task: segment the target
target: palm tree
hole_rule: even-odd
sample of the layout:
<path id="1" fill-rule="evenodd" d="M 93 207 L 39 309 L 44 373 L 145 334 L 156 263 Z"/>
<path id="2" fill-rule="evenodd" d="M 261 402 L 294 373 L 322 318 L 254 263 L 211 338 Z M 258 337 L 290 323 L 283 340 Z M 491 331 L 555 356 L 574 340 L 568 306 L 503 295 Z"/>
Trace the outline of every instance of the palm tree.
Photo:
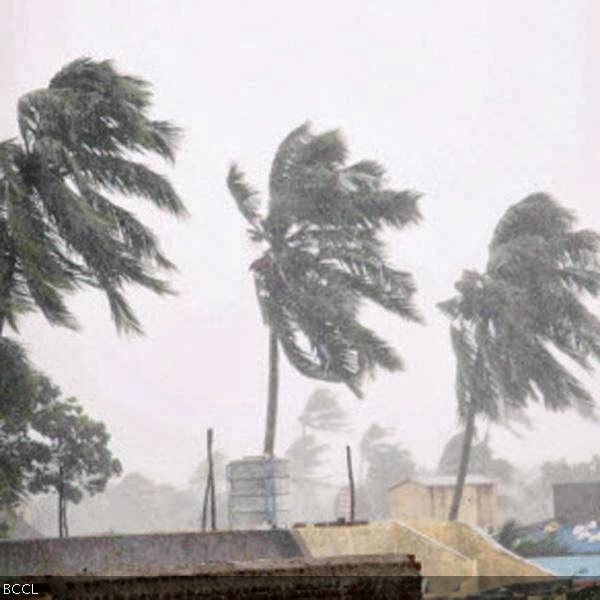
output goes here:
<path id="1" fill-rule="evenodd" d="M 126 298 L 123 289 L 126 284 L 136 284 L 160 294 L 170 292 L 168 284 L 154 275 L 154 270 L 175 268 L 160 251 L 156 236 L 131 212 L 110 198 L 141 198 L 174 215 L 185 215 L 185 207 L 167 178 L 134 159 L 135 155 L 152 154 L 173 162 L 178 130 L 168 122 L 153 120 L 148 115 L 152 97 L 149 84 L 143 80 L 117 73 L 110 62 L 97 62 L 84 58 L 68 64 L 51 79 L 48 87 L 27 94 L 17 103 L 20 139 L 0 142 L 0 333 L 6 321 L 15 329 L 18 313 L 38 308 L 51 323 L 75 328 L 77 323 L 65 304 L 65 294 L 84 286 L 96 287 L 106 294 L 117 328 L 129 332 L 141 332 L 141 326 Z"/>
<path id="2" fill-rule="evenodd" d="M 349 428 L 347 415 L 333 392 L 326 388 L 317 388 L 309 397 L 302 413 L 298 419 L 302 428 L 302 438 L 307 434 L 307 430 L 331 432 L 346 432 Z"/>
<path id="3" fill-rule="evenodd" d="M 406 319 L 417 321 L 419 317 L 411 301 L 415 288 L 411 274 L 394 269 L 385 258 L 381 235 L 384 225 L 399 229 L 421 219 L 417 206 L 418 194 L 411 191 L 395 191 L 384 187 L 384 169 L 374 161 L 363 161 L 347 166 L 347 148 L 338 130 L 316 135 L 312 133 L 307 123 L 290 133 L 278 148 L 271 167 L 268 205 L 263 214 L 256 192 L 246 184 L 243 173 L 233 164 L 228 175 L 228 186 L 242 214 L 250 225 L 250 239 L 266 246 L 263 254 L 250 265 L 264 321 L 269 329 L 269 385 L 264 454 L 271 457 L 274 452 L 278 394 L 279 352 L 280 346 L 291 364 L 305 376 L 324 381 L 344 383 L 360 398 L 362 378 L 379 367 L 392 371 L 402 368 L 401 360 L 387 342 L 359 322 L 358 313 L 363 300 L 369 300 Z"/>
<path id="4" fill-rule="evenodd" d="M 592 368 L 592 360 L 600 358 L 600 322 L 584 304 L 585 296 L 597 297 L 600 291 L 600 274 L 598 259 L 600 235 L 591 230 L 574 230 L 575 216 L 546 194 L 536 193 L 510 207 L 496 226 L 489 248 L 489 260 L 484 274 L 466 270 L 456 286 L 458 295 L 438 306 L 452 319 L 450 334 L 457 363 L 456 386 L 459 416 L 465 427 L 454 496 L 449 515 L 450 520 L 457 519 L 477 417 L 487 418 L 493 422 L 502 421 L 508 411 L 523 410 L 530 400 L 542 402 L 548 410 L 559 411 L 574 407 L 587 417 L 594 416 L 593 399 L 580 380 L 565 363 L 564 359 L 589 372 Z"/>

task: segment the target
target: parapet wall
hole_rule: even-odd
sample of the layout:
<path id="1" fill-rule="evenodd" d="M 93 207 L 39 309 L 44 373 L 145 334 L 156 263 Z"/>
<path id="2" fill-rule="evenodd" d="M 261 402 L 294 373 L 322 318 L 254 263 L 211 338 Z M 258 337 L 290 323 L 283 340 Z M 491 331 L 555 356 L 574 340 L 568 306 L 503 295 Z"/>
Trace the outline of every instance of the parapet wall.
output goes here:
<path id="1" fill-rule="evenodd" d="M 101 599 L 138 600 L 142 598 L 151 598 L 155 600 L 169 600 L 173 598 L 201 599 L 217 599 L 234 598 L 238 600 L 261 598 L 269 598 L 285 600 L 289 598 L 312 598 L 356 600 L 367 598 L 400 598 L 408 600 L 417 600 L 422 598 L 420 568 L 414 557 L 393 555 L 369 557 L 341 557 L 329 559 L 296 558 L 273 561 L 257 561 L 227 565 L 222 564 L 202 567 L 194 575 L 180 576 L 89 578 L 82 577 L 70 578 L 59 577 L 38 579 L 34 584 L 37 593 L 46 599 L 75 600 Z"/>
<path id="2" fill-rule="evenodd" d="M 58 575 L 63 576 L 92 575 L 112 576 L 138 574 L 187 574 L 204 565 L 212 563 L 246 562 L 260 559 L 275 560 L 304 556 L 304 552 L 293 533 L 288 530 L 265 530 L 261 531 L 220 531 L 216 532 L 76 537 L 65 539 L 48 539 L 0 541 L 0 576 Z"/>

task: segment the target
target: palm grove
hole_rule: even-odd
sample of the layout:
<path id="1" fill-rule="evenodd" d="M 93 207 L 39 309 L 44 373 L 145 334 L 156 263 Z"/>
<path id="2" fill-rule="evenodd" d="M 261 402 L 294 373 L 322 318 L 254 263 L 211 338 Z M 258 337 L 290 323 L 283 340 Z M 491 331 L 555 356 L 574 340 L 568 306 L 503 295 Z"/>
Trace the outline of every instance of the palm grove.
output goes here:
<path id="1" fill-rule="evenodd" d="M 66 301 L 73 292 L 88 287 L 103 292 L 118 331 L 141 335 L 142 327 L 127 299 L 126 286 L 140 286 L 160 295 L 173 292 L 161 274 L 174 268 L 151 231 L 128 207 L 134 199 L 144 200 L 172 216 L 184 217 L 187 210 L 169 180 L 140 161 L 149 154 L 173 163 L 179 130 L 167 121 L 153 120 L 149 115 L 153 95 L 147 81 L 118 73 L 111 63 L 80 59 L 64 67 L 45 88 L 24 95 L 18 103 L 18 138 L 0 143 L 0 406 L 0 501 L 5 508 L 16 505 L 27 493 L 56 490 L 60 534 L 67 535 L 66 503 L 103 490 L 109 478 L 122 470 L 107 448 L 109 436 L 103 425 L 88 418 L 74 399 L 61 400 L 59 389 L 31 365 L 16 338 L 4 335 L 8 326 L 16 335 L 20 316 L 38 310 L 51 324 L 75 329 L 79 326 Z M 383 165 L 371 160 L 348 163 L 348 148 L 338 130 L 315 134 L 307 123 L 291 131 L 278 148 L 269 169 L 267 197 L 263 202 L 235 164 L 230 170 L 226 183 L 260 251 L 250 266 L 268 341 L 269 364 L 264 455 L 275 455 L 281 353 L 292 367 L 308 378 L 345 386 L 362 398 L 366 379 L 381 369 L 398 372 L 403 364 L 394 346 L 362 322 L 361 309 L 367 302 L 407 321 L 421 321 L 413 300 L 417 288 L 410 273 L 399 269 L 386 253 L 386 239 L 421 220 L 417 192 L 387 187 Z M 597 253 L 600 239 L 594 231 L 576 229 L 574 216 L 546 194 L 535 194 L 510 207 L 497 226 L 489 247 L 489 260 L 484 272 L 465 271 L 456 285 L 457 295 L 438 305 L 451 320 L 450 335 L 456 359 L 456 397 L 459 417 L 464 426 L 456 468 L 457 484 L 449 519 L 457 518 L 478 419 L 506 425 L 537 399 L 552 411 L 573 407 L 592 417 L 594 401 L 577 376 L 577 367 L 590 371 L 600 352 L 600 325 L 585 300 L 600 293 Z M 372 428 L 364 434 L 361 454 L 388 474 L 401 464 L 403 472 L 415 470 L 410 458 L 388 441 L 386 428 Z M 307 405 L 302 438 L 288 448 L 288 457 L 316 465 L 321 448 L 306 430 L 343 430 L 346 425 L 340 414 L 317 426 Z"/>

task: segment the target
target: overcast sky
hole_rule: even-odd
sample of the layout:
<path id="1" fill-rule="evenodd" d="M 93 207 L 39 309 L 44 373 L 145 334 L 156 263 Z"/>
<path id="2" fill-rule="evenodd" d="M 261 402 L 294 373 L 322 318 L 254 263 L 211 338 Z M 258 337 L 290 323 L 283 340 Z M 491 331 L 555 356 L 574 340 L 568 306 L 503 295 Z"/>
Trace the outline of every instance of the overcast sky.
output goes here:
<path id="1" fill-rule="evenodd" d="M 69 394 L 77 395 L 92 416 L 105 420 L 113 437 L 112 445 L 127 471 L 137 470 L 166 483 L 184 484 L 203 452 L 205 428 L 213 425 L 218 444 L 237 457 L 261 451 L 265 408 L 267 332 L 261 324 L 248 265 L 260 250 L 247 242 L 244 223 L 224 186 L 229 161 L 238 160 L 258 189 L 264 190 L 271 158 L 283 136 L 309 118 L 317 129 L 342 128 L 354 159 L 375 158 L 387 166 L 391 186 L 421 190 L 424 224 L 389 237 L 395 264 L 414 273 L 419 289 L 417 300 L 427 326 L 407 324 L 387 315 L 375 315 L 374 323 L 400 350 L 408 369 L 402 374 L 379 376 L 359 402 L 341 387 L 336 388 L 355 425 L 354 435 L 336 437 L 340 472 L 344 466 L 343 445 L 357 440 L 370 421 L 396 427 L 399 438 L 424 466 L 434 466 L 448 437 L 455 431 L 454 362 L 448 340 L 448 325 L 434 305 L 453 293 L 453 284 L 464 268 L 483 268 L 493 226 L 508 206 L 534 191 L 544 190 L 577 211 L 582 226 L 600 228 L 598 110 L 600 98 L 597 62 L 600 12 L 596 1 L 375 1 L 232 2 L 0 0 L 0 139 L 16 136 L 15 104 L 22 93 L 44 86 L 61 65 L 80 56 L 114 59 L 120 70 L 149 79 L 155 86 L 155 116 L 173 120 L 186 132 L 175 168 L 165 167 L 192 214 L 181 223 L 140 207 L 140 212 L 156 229 L 180 272 L 173 280 L 180 296 L 161 300 L 137 290 L 130 294 L 148 335 L 132 340 L 116 335 L 104 297 L 82 292 L 71 304 L 85 328 L 79 333 L 52 328 L 36 315 L 24 320 L 21 337 L 35 362 Z M 573 414 L 551 415 L 533 409 L 536 429 L 520 440 L 493 429 L 492 440 L 498 453 L 522 465 L 562 457 L 581 460 L 600 450 L 598 428 Z M 283 366 L 277 450 L 282 453 L 299 430 L 295 419 L 315 384 Z"/>

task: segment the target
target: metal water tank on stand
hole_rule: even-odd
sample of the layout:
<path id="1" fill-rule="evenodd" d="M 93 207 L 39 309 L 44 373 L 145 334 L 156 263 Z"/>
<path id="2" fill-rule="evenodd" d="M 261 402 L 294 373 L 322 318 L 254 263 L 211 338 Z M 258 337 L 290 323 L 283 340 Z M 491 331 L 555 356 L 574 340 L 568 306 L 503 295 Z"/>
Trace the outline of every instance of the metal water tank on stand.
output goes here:
<path id="1" fill-rule="evenodd" d="M 226 471 L 228 491 L 228 507 L 229 527 L 233 529 L 248 529 L 270 527 L 274 526 L 283 527 L 289 524 L 290 514 L 289 477 L 288 460 L 265 456 L 247 457 L 240 460 L 233 461 L 227 465 Z"/>

